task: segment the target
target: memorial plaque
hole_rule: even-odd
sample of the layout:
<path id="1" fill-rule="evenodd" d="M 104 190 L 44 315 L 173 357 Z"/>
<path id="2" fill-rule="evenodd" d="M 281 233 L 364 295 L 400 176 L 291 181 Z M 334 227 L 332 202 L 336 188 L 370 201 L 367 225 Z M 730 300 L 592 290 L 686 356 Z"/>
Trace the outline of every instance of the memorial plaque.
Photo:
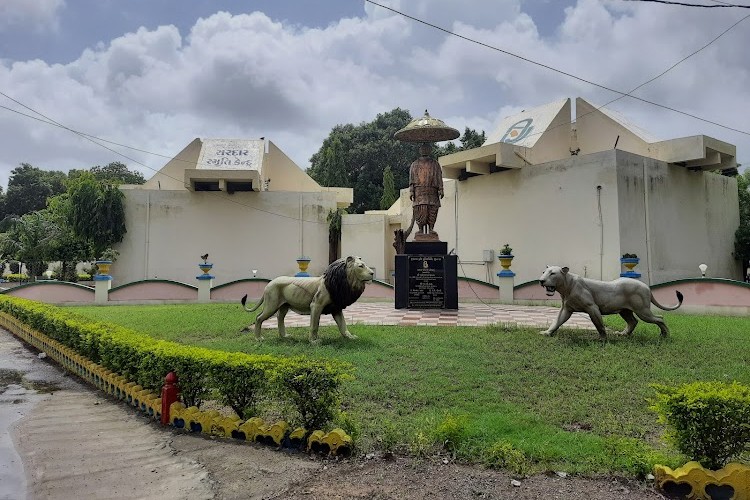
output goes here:
<path id="1" fill-rule="evenodd" d="M 409 282 L 407 308 L 429 309 L 434 308 L 440 309 L 445 308 L 445 255 L 409 255 Z"/>

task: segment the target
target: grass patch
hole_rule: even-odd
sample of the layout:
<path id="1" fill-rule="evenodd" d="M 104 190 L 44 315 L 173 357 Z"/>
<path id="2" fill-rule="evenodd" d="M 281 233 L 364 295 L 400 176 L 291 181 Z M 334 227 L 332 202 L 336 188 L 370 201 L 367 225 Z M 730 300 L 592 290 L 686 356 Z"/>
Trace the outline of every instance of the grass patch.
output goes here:
<path id="1" fill-rule="evenodd" d="M 340 338 L 335 326 L 320 328 L 321 346 L 310 346 L 306 329 L 287 329 L 294 337 L 281 340 L 274 329 L 265 331 L 265 342 L 257 343 L 252 335 L 238 332 L 253 319 L 236 304 L 184 304 L 150 306 L 73 307 L 77 313 L 142 331 L 156 337 L 220 350 L 343 359 L 356 366 L 355 379 L 344 384 L 346 424 L 357 429 L 359 450 L 385 449 L 410 451 L 418 455 L 440 451 L 466 460 L 508 466 L 522 471 L 548 469 L 587 473 L 618 472 L 637 474 L 649 471 L 654 461 L 674 466 L 683 458 L 663 444 L 655 415 L 648 408 L 647 398 L 654 396 L 651 383 L 676 384 L 701 380 L 737 381 L 750 385 L 750 338 L 747 318 L 666 314 L 672 337 L 661 339 L 657 327 L 640 323 L 632 337 L 612 336 L 603 344 L 594 331 L 563 330 L 554 338 L 540 336 L 535 329 L 503 327 L 410 327 L 350 325 L 350 330 L 360 338 L 352 342 Z M 607 317 L 608 327 L 624 329 L 624 322 L 615 317 Z"/>

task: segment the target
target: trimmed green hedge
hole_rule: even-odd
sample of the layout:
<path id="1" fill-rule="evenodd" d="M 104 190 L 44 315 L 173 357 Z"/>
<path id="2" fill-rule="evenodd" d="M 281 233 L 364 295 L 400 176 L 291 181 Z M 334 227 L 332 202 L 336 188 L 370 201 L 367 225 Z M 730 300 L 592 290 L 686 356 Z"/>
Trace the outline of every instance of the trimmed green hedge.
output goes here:
<path id="1" fill-rule="evenodd" d="M 332 420 L 338 409 L 341 383 L 352 371 L 351 365 L 337 361 L 317 360 L 301 357 L 284 357 L 215 351 L 152 338 L 144 334 L 112 324 L 93 321 L 76 314 L 47 304 L 20 298 L 2 295 L 0 299 L 0 311 L 7 313 L 91 360 L 153 391 L 159 391 L 168 372 L 173 370 L 177 374 L 183 402 L 188 406 L 199 406 L 210 393 L 218 394 L 221 402 L 231 407 L 243 419 L 255 414 L 259 400 L 263 398 L 278 399 L 282 408 L 292 406 L 299 414 L 286 416 L 291 422 L 299 422 L 309 430 L 321 429 Z"/>
<path id="2" fill-rule="evenodd" d="M 695 382 L 675 387 L 654 385 L 657 395 L 651 402 L 651 408 L 658 413 L 660 422 L 669 425 L 671 429 L 667 436 L 672 440 L 680 451 L 705 467 L 716 471 L 750 448 L 750 388 L 737 382 L 730 383 L 718 382 Z"/>
<path id="3" fill-rule="evenodd" d="M 17 273 L 13 274 L 9 274 L 4 276 L 4 280 L 5 279 L 10 282 L 14 282 L 27 281 L 29 280 L 29 276 L 25 274 Z"/>

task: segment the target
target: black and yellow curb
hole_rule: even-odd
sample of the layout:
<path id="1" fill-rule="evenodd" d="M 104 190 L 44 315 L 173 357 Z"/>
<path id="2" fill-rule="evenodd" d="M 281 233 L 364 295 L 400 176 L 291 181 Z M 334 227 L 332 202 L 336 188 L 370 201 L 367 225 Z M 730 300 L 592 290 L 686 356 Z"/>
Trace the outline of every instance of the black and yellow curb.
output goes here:
<path id="1" fill-rule="evenodd" d="M 304 449 L 318 453 L 346 456 L 352 452 L 352 438 L 341 429 L 335 429 L 327 433 L 320 430 L 313 431 L 305 443 L 306 429 L 302 428 L 293 429 L 284 421 L 268 424 L 256 416 L 244 422 L 240 419 L 226 416 L 215 410 L 203 411 L 195 407 L 186 408 L 181 402 L 170 405 L 170 424 L 177 429 L 243 441 L 256 442 L 279 447 Z M 93 362 L 4 312 L 0 312 L 0 326 L 47 355 L 63 367 L 99 389 L 135 407 L 150 417 L 158 421 L 161 417 L 162 401 L 160 396 Z"/>
<path id="2" fill-rule="evenodd" d="M 715 471 L 703 468 L 698 462 L 693 461 L 673 470 L 667 466 L 655 465 L 655 479 L 659 488 L 671 498 L 687 498 L 697 500 L 750 500 L 750 466 L 738 463 L 731 463 L 719 470 Z"/>

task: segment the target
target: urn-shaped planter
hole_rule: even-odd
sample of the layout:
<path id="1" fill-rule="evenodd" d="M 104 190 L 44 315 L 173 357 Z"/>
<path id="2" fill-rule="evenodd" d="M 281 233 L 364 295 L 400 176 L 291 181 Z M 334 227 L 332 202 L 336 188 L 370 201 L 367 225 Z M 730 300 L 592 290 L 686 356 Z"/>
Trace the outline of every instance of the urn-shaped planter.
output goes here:
<path id="1" fill-rule="evenodd" d="M 307 271 L 309 264 L 311 260 L 309 257 L 303 256 L 296 259 L 299 268 L 299 272 L 294 275 L 297 277 L 308 277 L 310 276 Z"/>
<path id="2" fill-rule="evenodd" d="M 634 270 L 638 264 L 640 260 L 638 257 L 627 257 L 623 256 L 620 260 L 621 264 L 625 267 L 625 271 L 621 272 L 620 276 L 623 277 L 637 278 L 641 277 L 641 274 Z"/>
<path id="3" fill-rule="evenodd" d="M 110 268 L 112 264 L 112 260 L 96 260 L 95 263 L 97 267 L 98 271 L 97 275 L 109 275 Z"/>
<path id="4" fill-rule="evenodd" d="M 510 268 L 514 255 L 508 254 L 498 254 L 498 259 L 502 268 L 502 269 L 498 274 L 498 276 L 515 276 L 514 272 L 510 270 Z"/>
<path id="5" fill-rule="evenodd" d="M 204 261 L 203 263 L 199 263 L 198 266 L 204 274 L 195 277 L 199 280 L 210 280 L 215 277 L 208 272 L 213 268 L 213 263 L 208 263 Z"/>

